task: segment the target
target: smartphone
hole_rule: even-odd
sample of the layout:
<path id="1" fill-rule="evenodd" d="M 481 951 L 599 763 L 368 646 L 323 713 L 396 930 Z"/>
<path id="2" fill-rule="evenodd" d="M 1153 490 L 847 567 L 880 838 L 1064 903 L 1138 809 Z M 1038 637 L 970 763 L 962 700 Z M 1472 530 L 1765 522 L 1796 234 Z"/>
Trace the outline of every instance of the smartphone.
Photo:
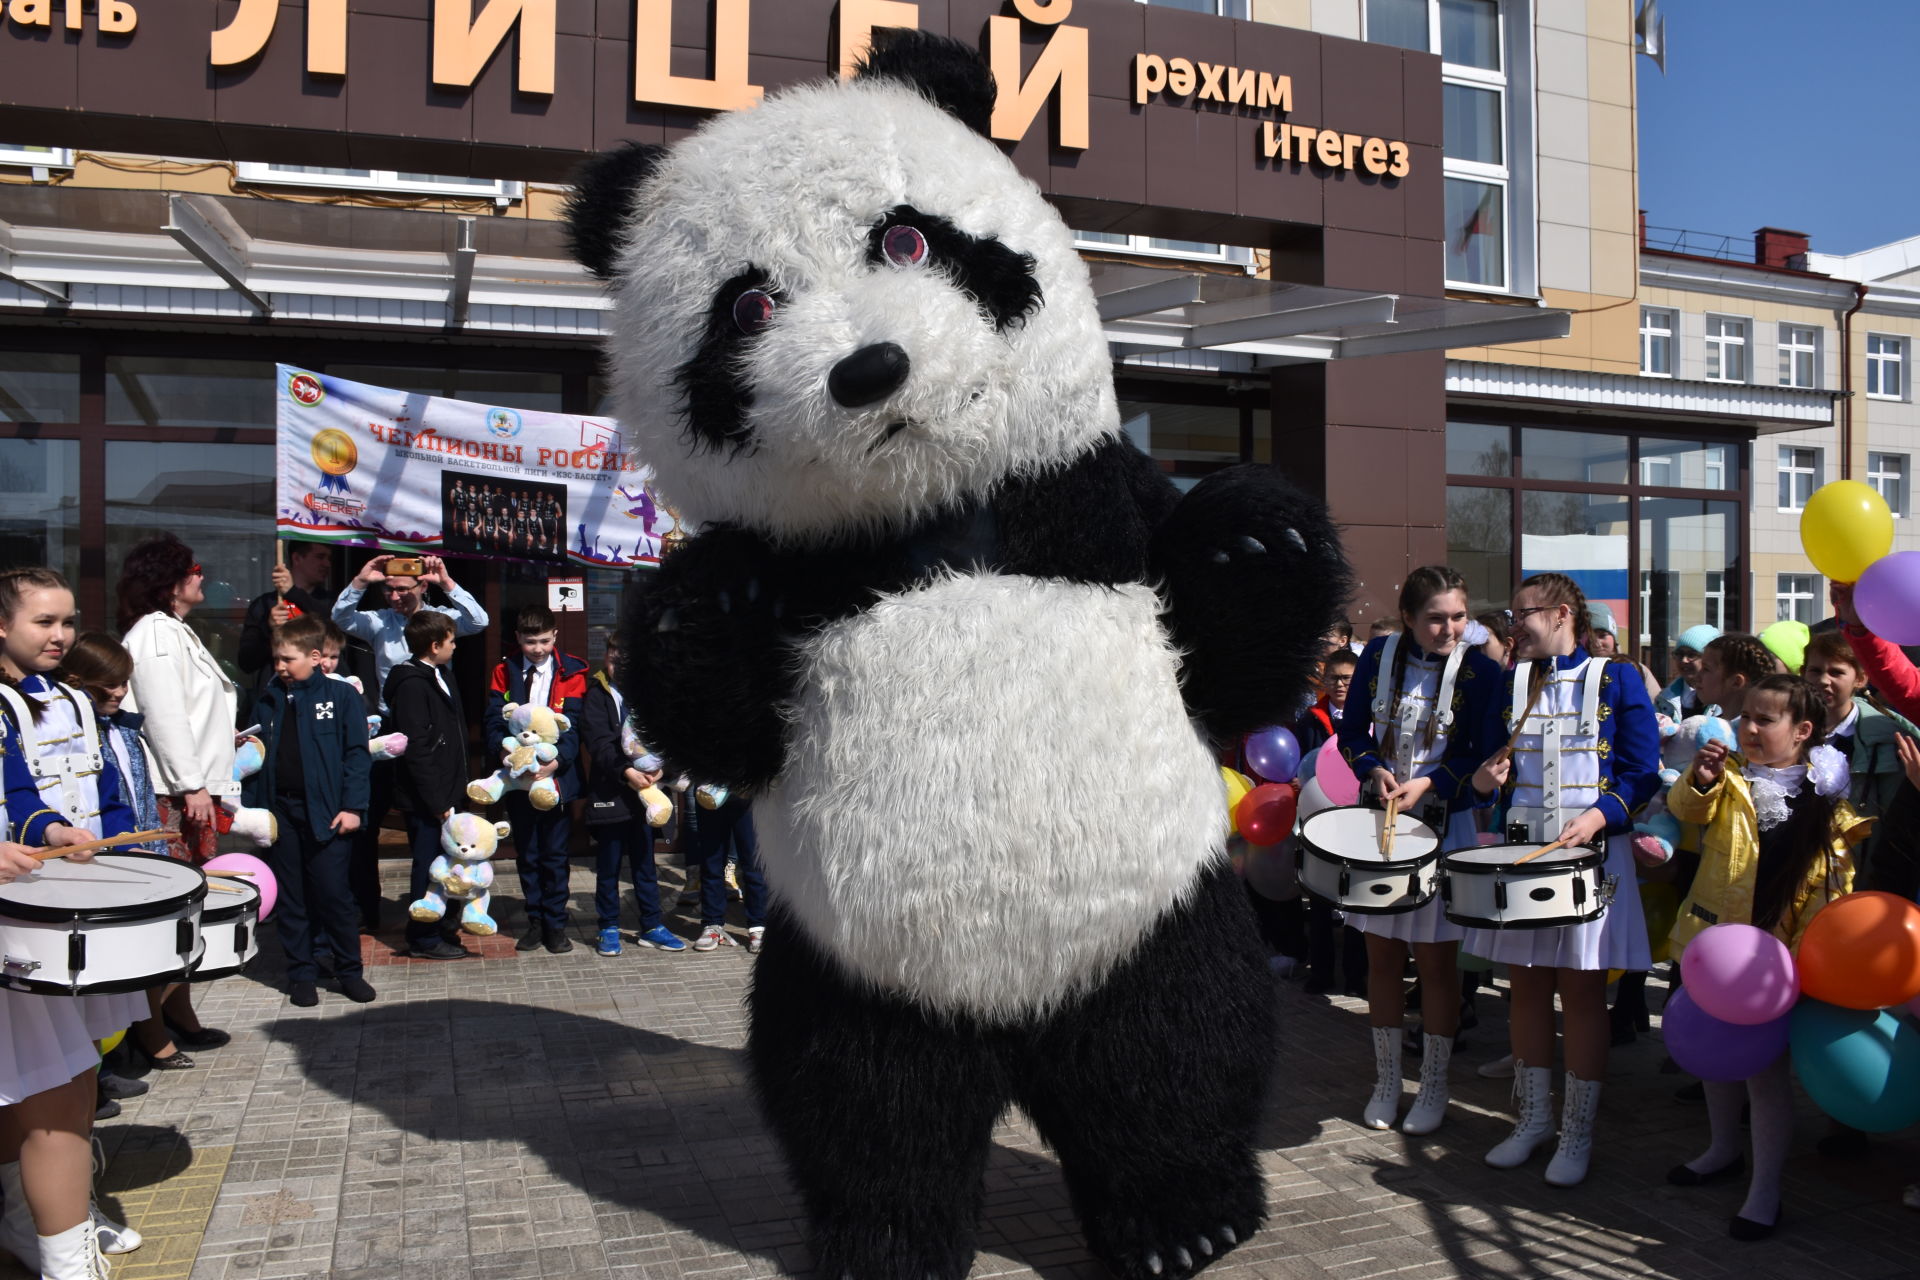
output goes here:
<path id="1" fill-rule="evenodd" d="M 408 576 L 417 578 L 425 574 L 425 561 L 419 557 L 407 557 L 395 556 L 388 561 L 383 570 L 387 576 Z"/>

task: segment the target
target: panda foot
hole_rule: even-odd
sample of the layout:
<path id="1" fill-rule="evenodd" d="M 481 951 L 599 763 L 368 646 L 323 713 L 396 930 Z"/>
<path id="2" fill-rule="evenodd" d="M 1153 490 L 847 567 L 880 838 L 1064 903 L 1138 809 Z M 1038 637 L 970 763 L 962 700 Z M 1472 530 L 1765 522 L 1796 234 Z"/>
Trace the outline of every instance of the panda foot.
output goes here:
<path id="1" fill-rule="evenodd" d="M 1129 1218 L 1124 1226 L 1116 1222 L 1103 1231 L 1089 1224 L 1093 1250 L 1114 1274 L 1124 1280 L 1183 1280 L 1217 1261 L 1258 1229 L 1258 1218 L 1240 1222 L 1221 1220 L 1201 1228 Z"/>

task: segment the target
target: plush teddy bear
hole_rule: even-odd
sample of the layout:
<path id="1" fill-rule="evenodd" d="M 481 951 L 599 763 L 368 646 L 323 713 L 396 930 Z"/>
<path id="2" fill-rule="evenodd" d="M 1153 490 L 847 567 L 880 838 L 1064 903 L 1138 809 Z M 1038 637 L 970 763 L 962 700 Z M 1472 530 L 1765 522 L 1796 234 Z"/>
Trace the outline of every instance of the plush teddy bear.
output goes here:
<path id="1" fill-rule="evenodd" d="M 542 705 L 506 704 L 507 734 L 501 739 L 502 765 L 490 776 L 469 782 L 466 795 L 477 804 L 494 805 L 510 789 L 524 790 L 535 809 L 550 810 L 559 803 L 559 790 L 551 777 L 536 777 L 541 766 L 557 759 L 559 737 L 572 727 L 569 717 Z"/>
<path id="2" fill-rule="evenodd" d="M 271 809 L 247 807 L 241 804 L 239 794 L 220 798 L 220 805 L 230 818 L 230 832 L 250 840 L 258 847 L 268 847 L 276 842 L 278 835 L 277 820 Z M 236 742 L 233 777 L 236 782 L 244 781 L 263 766 L 265 759 L 265 745 L 258 736 L 249 735 Z"/>
<path id="3" fill-rule="evenodd" d="M 662 759 L 644 745 L 630 722 L 623 724 L 621 730 L 621 751 L 628 759 L 632 768 L 643 773 L 659 773 L 663 767 Z M 639 790 L 637 794 L 644 807 L 649 825 L 657 828 L 664 827 L 672 818 L 674 806 L 657 784 Z M 687 783 L 684 777 L 676 782 L 677 789 L 684 791 Z"/>
<path id="4" fill-rule="evenodd" d="M 443 854 L 431 863 L 428 875 L 436 886 L 408 906 L 411 918 L 424 922 L 439 921 L 446 913 L 449 901 L 466 901 L 460 913 L 460 927 L 469 933 L 487 937 L 497 932 L 498 925 L 488 912 L 494 870 L 490 861 L 501 839 L 510 834 L 507 822 L 492 823 L 474 814 L 456 811 L 443 822 L 439 838 Z"/>
<path id="5" fill-rule="evenodd" d="M 368 738 L 368 749 L 371 760 L 378 762 L 400 758 L 406 751 L 408 744 L 407 736 L 403 733 L 383 735 L 379 732 L 383 721 L 380 715 L 370 712 L 367 716 Z M 348 684 L 365 697 L 363 683 L 359 677 L 329 672 L 331 678 Z"/>
<path id="6" fill-rule="evenodd" d="M 1651 866 L 1663 863 L 1672 857 L 1681 834 L 1680 824 L 1667 810 L 1666 793 L 1689 766 L 1697 752 L 1711 742 L 1723 742 L 1731 749 L 1738 745 L 1729 721 L 1714 715 L 1698 714 L 1676 723 L 1667 720 L 1662 726 L 1664 741 L 1662 748 L 1663 767 L 1660 773 L 1661 788 L 1647 805 L 1635 826 L 1631 844 L 1641 864 Z"/>

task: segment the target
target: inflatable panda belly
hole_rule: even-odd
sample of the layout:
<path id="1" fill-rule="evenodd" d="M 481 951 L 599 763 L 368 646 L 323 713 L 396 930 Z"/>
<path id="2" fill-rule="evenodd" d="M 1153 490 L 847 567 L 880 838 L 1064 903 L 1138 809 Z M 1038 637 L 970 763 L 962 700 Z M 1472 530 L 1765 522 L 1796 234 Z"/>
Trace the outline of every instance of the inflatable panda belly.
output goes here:
<path id="1" fill-rule="evenodd" d="M 1003 1022 L 1025 1018 L 1096 982 L 1130 951 L 1156 919 L 1191 892 L 1200 869 L 1223 854 L 1223 790 L 1217 766 L 1194 730 L 1177 685 L 1178 659 L 1158 619 L 1160 601 L 1146 585 L 1099 586 L 975 572 L 939 578 L 826 627 L 802 644 L 786 769 L 757 807 L 765 872 L 781 900 L 813 938 L 858 977 L 927 1005 Z"/>

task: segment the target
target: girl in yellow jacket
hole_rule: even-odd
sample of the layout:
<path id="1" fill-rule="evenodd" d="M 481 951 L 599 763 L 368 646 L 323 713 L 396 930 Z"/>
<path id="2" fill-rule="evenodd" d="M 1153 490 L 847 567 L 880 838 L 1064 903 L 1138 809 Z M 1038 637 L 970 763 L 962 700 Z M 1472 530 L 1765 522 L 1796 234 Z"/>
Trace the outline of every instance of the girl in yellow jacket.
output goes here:
<path id="1" fill-rule="evenodd" d="M 1760 680 L 1748 694 L 1739 731 L 1743 756 L 1729 756 L 1725 743 L 1706 745 L 1671 790 L 1667 802 L 1676 819 L 1705 826 L 1701 864 L 1670 937 L 1675 958 L 1700 931 L 1720 923 L 1747 923 L 1766 930 L 1796 948 L 1814 914 L 1851 889 L 1854 864 L 1849 850 L 1871 832 L 1871 821 L 1860 818 L 1848 802 L 1847 760 L 1832 748 L 1813 745 L 1825 711 L 1820 692 L 1801 677 L 1778 675 Z M 1792 1093 L 1785 1056 L 1746 1083 L 1705 1083 L 1711 1131 L 1710 1145 L 1702 1155 L 1669 1171 L 1669 1182 L 1690 1187 L 1739 1176 L 1743 1166 L 1740 1117 L 1742 1100 L 1750 1101 L 1753 1166 L 1747 1199 L 1729 1229 L 1735 1240 L 1756 1240 L 1771 1235 L 1778 1220 L 1780 1176 L 1792 1135 Z"/>

